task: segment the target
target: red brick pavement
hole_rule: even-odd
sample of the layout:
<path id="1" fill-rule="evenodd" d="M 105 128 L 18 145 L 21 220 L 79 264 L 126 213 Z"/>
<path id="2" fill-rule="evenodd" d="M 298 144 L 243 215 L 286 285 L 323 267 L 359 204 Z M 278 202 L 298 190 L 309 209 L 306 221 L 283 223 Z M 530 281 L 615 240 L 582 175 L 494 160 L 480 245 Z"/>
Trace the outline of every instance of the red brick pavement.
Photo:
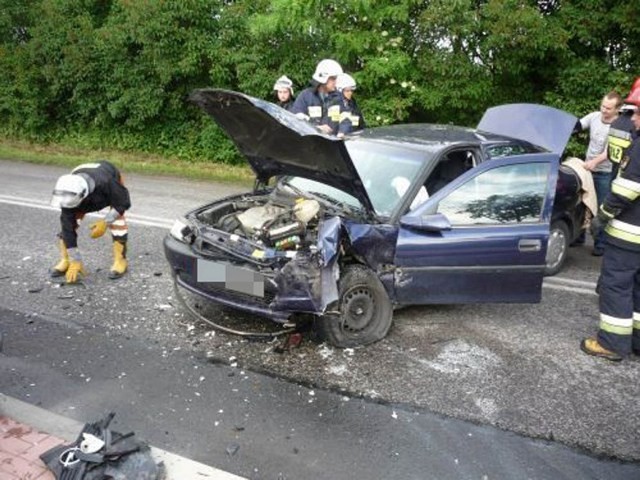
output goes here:
<path id="1" fill-rule="evenodd" d="M 0 415 L 0 480 L 55 480 L 53 475 L 39 458 L 40 454 L 55 446 L 68 443 L 61 439 L 35 429 L 25 424 L 19 423 L 8 417 Z"/>

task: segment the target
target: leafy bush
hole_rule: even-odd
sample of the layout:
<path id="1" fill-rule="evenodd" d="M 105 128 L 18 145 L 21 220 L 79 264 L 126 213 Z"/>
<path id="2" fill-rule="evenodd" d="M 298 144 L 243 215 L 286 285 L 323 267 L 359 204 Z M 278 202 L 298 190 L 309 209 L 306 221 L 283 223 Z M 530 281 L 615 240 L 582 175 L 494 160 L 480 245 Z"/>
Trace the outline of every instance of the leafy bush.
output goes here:
<path id="1" fill-rule="evenodd" d="M 203 159 L 234 164 L 242 161 L 232 144 L 210 119 L 186 101 L 192 89 L 211 86 L 241 91 L 258 97 L 273 98 L 272 82 L 284 73 L 294 80 L 297 93 L 307 85 L 316 63 L 323 58 L 336 58 L 358 81 L 357 97 L 370 126 L 401 122 L 432 122 L 474 125 L 487 107 L 501 103 L 532 102 L 549 104 L 581 116 L 596 109 L 601 96 L 614 88 L 625 95 L 640 68 L 640 25 L 637 21 L 640 6 L 625 0 L 577 0 L 571 3 L 554 0 L 435 0 L 429 1 L 355 0 L 348 2 L 305 0 L 187 0 L 180 2 L 149 0 L 0 0 L 0 133 L 39 142 L 55 141 L 81 146 L 141 151 L 176 157 L 188 162 Z"/>

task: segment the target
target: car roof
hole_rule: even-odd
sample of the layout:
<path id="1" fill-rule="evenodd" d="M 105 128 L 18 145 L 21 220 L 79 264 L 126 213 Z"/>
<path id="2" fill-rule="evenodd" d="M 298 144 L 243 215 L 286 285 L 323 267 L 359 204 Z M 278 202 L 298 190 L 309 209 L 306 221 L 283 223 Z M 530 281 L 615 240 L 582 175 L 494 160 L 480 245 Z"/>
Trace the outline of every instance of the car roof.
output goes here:
<path id="1" fill-rule="evenodd" d="M 359 135 L 351 137 L 369 140 L 403 144 L 413 144 L 418 147 L 444 148 L 458 144 L 476 144 L 508 142 L 522 144 L 528 144 L 519 140 L 494 134 L 482 132 L 470 128 L 451 125 L 433 124 L 401 124 L 364 129 Z"/>
<path id="2" fill-rule="evenodd" d="M 520 144 L 530 151 L 548 151 L 561 155 L 565 149 L 577 121 L 576 117 L 566 112 L 548 106 L 533 104 L 507 104 L 489 108 L 485 113 L 475 129 L 451 125 L 421 124 L 410 124 L 376 128 L 363 134 L 363 138 L 381 141 L 410 143 L 434 150 L 457 144 L 498 144 L 503 143 Z"/>

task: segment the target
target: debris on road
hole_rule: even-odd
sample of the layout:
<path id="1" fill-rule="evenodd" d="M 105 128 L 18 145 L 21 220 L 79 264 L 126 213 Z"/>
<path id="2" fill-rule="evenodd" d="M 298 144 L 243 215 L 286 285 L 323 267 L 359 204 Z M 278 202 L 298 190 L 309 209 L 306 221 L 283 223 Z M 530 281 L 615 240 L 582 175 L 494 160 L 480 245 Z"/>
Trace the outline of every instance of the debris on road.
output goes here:
<path id="1" fill-rule="evenodd" d="M 226 449 L 226 453 L 230 456 L 234 456 L 238 451 L 240 449 L 240 445 L 236 443 L 232 443 L 228 445 Z"/>
<path id="2" fill-rule="evenodd" d="M 299 347 L 302 341 L 302 334 L 299 332 L 295 332 L 286 336 L 283 342 L 278 346 L 274 347 L 273 351 L 277 353 L 283 353 L 295 348 Z"/>
<path id="3" fill-rule="evenodd" d="M 134 432 L 123 434 L 107 428 L 115 415 L 113 411 L 97 422 L 85 424 L 76 441 L 68 445 L 59 445 L 41 454 L 40 458 L 53 473 L 57 479 L 80 480 L 92 478 L 143 478 L 151 480 L 158 480 L 164 477 L 164 465 L 156 464 L 151 456 L 149 446 L 135 438 Z"/>

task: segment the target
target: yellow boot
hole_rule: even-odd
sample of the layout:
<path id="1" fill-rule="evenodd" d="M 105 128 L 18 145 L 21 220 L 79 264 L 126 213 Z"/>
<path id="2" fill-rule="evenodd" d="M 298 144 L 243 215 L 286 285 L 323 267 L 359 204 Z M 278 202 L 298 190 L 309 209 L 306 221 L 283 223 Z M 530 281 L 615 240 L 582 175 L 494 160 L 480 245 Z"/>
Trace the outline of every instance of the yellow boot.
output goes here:
<path id="1" fill-rule="evenodd" d="M 69 258 L 67 249 L 64 241 L 60 238 L 58 241 L 58 245 L 60 252 L 61 258 L 57 264 L 52 268 L 50 270 L 50 276 L 53 278 L 57 278 L 65 275 L 69 267 Z"/>
<path id="2" fill-rule="evenodd" d="M 126 243 L 118 241 L 113 241 L 113 251 L 114 261 L 110 269 L 108 277 L 111 279 L 116 279 L 122 277 L 126 272 L 128 267 L 128 263 L 126 257 Z"/>

